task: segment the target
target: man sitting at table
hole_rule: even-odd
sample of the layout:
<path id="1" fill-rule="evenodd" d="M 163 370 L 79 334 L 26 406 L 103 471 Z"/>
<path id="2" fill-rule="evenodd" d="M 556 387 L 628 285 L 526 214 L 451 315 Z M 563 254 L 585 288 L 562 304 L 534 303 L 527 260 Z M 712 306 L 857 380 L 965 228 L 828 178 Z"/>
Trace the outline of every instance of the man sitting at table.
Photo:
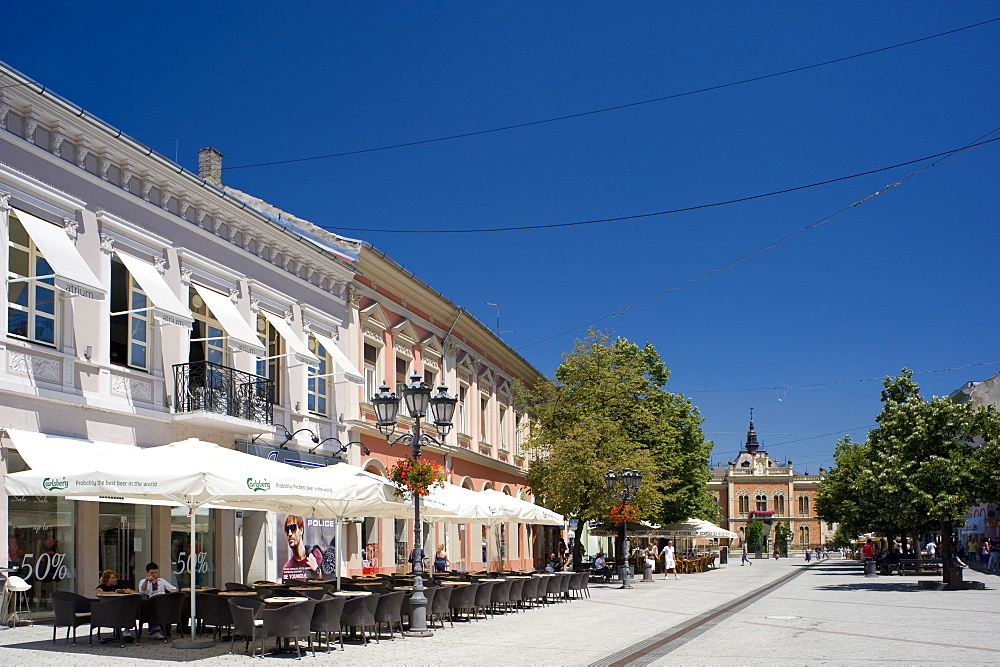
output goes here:
<path id="1" fill-rule="evenodd" d="M 160 577 L 157 563 L 151 562 L 146 565 L 146 577 L 139 583 L 139 593 L 148 599 L 170 592 L 175 592 L 177 588 L 164 578 Z M 149 634 L 152 639 L 165 639 L 162 630 L 158 624 L 148 623 Z"/>
<path id="2" fill-rule="evenodd" d="M 599 552 L 596 557 L 593 564 L 593 572 L 604 577 L 606 583 L 610 581 L 613 575 L 612 570 L 607 565 L 603 552 Z"/>

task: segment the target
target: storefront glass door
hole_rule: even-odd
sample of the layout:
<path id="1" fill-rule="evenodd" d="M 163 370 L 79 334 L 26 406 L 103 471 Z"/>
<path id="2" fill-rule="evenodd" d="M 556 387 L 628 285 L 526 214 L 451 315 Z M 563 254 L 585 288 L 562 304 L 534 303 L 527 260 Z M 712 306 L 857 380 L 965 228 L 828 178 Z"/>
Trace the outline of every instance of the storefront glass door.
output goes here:
<path id="1" fill-rule="evenodd" d="M 145 566 L 151 559 L 151 510 L 150 506 L 101 502 L 99 512 L 99 569 L 98 576 L 105 570 L 112 570 L 117 573 L 119 582 L 123 586 L 137 590 L 138 583 L 145 575 Z"/>

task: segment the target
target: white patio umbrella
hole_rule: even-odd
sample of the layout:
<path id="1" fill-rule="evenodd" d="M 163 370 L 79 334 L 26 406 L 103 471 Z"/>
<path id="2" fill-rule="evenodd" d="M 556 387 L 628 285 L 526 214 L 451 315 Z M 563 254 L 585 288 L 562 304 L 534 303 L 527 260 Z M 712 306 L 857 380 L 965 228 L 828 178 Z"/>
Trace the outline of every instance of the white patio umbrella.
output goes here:
<path id="1" fill-rule="evenodd" d="M 195 559 L 195 510 L 208 503 L 283 511 L 299 508 L 302 497 L 316 503 L 351 500 L 360 490 L 337 484 L 335 480 L 312 477 L 304 470 L 195 439 L 149 448 L 123 447 L 116 458 L 94 457 L 64 465 L 59 459 L 51 459 L 37 469 L 4 475 L 7 495 L 66 496 L 94 496 L 109 495 L 145 499 L 173 501 L 188 508 L 191 534 L 191 558 Z M 191 591 L 191 614 L 195 616 L 197 598 Z M 190 647 L 201 646 L 195 639 L 195 625 L 193 622 Z"/>
<path id="2" fill-rule="evenodd" d="M 698 537 L 727 538 L 733 539 L 740 537 L 735 533 L 704 520 L 691 518 L 684 521 L 666 525 L 658 528 L 658 532 L 668 535 L 680 537 Z"/>

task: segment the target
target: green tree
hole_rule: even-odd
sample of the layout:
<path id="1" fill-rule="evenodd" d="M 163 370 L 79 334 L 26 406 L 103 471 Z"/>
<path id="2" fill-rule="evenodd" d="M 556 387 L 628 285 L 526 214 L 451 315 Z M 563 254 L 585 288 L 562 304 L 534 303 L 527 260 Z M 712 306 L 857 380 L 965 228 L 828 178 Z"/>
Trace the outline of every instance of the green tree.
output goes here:
<path id="1" fill-rule="evenodd" d="M 532 414 L 533 423 L 526 445 L 536 456 L 528 471 L 527 480 L 534 493 L 551 508 L 578 520 L 573 561 L 578 562 L 582 547 L 582 531 L 586 521 L 607 522 L 609 512 L 617 502 L 607 491 L 603 477 L 610 469 L 620 474 L 626 467 L 638 470 L 644 477 L 634 504 L 641 508 L 644 519 L 668 523 L 691 516 L 717 520 L 717 505 L 707 489 L 711 443 L 706 441 L 700 427 L 702 419 L 689 400 L 663 390 L 670 374 L 651 343 L 641 347 L 622 338 L 611 339 L 607 334 L 591 331 L 587 339 L 576 342 L 573 351 L 565 355 L 553 378 L 529 389 L 519 387 L 518 398 Z"/>
<path id="2" fill-rule="evenodd" d="M 787 546 L 789 537 L 791 537 L 792 531 L 788 522 L 776 522 L 773 526 L 772 533 L 775 546 L 774 548 L 788 557 L 788 552 Z"/>
<path id="3" fill-rule="evenodd" d="M 953 566 L 951 537 L 954 525 L 972 505 L 983 501 L 996 502 L 999 489 L 994 466 L 1000 458 L 1000 418 L 994 408 L 978 408 L 937 397 L 928 402 L 922 398 L 909 370 L 904 368 L 901 375 L 884 381 L 882 395 L 883 410 L 877 419 L 878 424 L 863 445 L 846 440 L 839 443 L 835 458 L 837 466 L 821 485 L 817 509 L 825 520 L 838 522 L 857 533 L 875 530 L 889 535 L 933 527 L 941 530 L 944 583 L 956 587 L 961 581 L 961 571 Z"/>
<path id="4" fill-rule="evenodd" d="M 762 521 L 758 519 L 747 524 L 745 531 L 745 540 L 749 550 L 760 552 L 764 529 L 764 525 Z"/>

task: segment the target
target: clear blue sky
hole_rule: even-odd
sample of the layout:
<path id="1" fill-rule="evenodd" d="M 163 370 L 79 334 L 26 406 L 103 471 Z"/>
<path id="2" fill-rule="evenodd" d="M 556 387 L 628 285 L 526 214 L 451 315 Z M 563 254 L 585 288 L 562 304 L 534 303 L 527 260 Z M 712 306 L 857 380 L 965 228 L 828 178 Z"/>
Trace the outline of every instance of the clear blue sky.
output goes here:
<path id="1" fill-rule="evenodd" d="M 463 139 L 280 166 L 233 170 L 237 166 L 371 148 L 499 127 L 661 97 L 787 70 L 923 37 L 1000 16 L 998 2 L 718 3 L 466 2 L 382 3 L 55 2 L 40 9 L 23 1 L 7 7 L 1 59 L 151 147 L 196 171 L 196 149 L 214 145 L 225 154 L 224 182 L 323 226 L 365 229 L 468 229 L 560 223 L 640 214 L 739 198 L 854 174 L 961 147 L 1000 126 L 1000 22 L 811 70 L 637 107 Z M 879 411 L 879 382 L 850 382 L 895 373 L 904 365 L 918 372 L 998 360 L 1000 141 L 924 172 L 772 250 L 597 325 L 636 342 L 652 341 L 673 373 L 668 388 L 691 396 L 700 408 L 719 462 L 731 458 L 743 440 L 751 406 L 764 448 L 810 472 L 830 464 L 834 443 L 845 431 L 860 439 Z M 699 276 L 863 199 L 923 164 L 745 203 L 637 220 L 567 228 L 487 234 L 401 234 L 342 231 L 372 243 L 492 327 L 500 303 L 503 338 L 544 373 L 551 373 L 585 325 Z M 917 376 L 925 394 L 947 394 L 966 381 L 1000 373 L 1000 363 Z M 845 382 L 821 388 L 772 388 Z"/>

